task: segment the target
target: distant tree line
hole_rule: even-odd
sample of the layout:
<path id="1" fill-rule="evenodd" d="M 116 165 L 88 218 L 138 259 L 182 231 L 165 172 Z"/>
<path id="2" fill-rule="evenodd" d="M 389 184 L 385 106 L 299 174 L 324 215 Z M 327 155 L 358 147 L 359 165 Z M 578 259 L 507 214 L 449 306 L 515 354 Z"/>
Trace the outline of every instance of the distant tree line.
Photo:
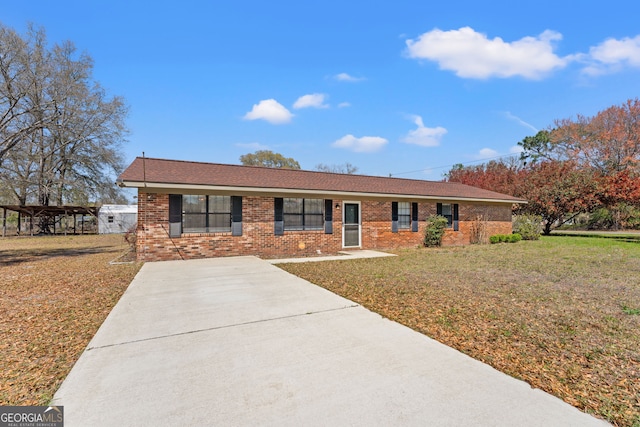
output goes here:
<path id="1" fill-rule="evenodd" d="M 596 227 L 629 228 L 640 228 L 640 101 L 635 99 L 618 106 L 612 106 L 591 117 L 578 115 L 575 119 L 557 120 L 551 128 L 525 138 L 518 144 L 524 149 L 520 157 L 473 166 L 455 165 L 446 176 L 447 181 L 463 183 L 527 199 L 528 204 L 518 206 L 515 212 L 540 215 L 544 222 L 544 231 L 547 235 L 554 228 L 588 215 L 585 225 Z"/>
<path id="2" fill-rule="evenodd" d="M 123 196 L 113 183 L 115 175 L 122 171 L 124 162 L 120 149 L 127 133 L 125 122 L 127 107 L 122 97 L 109 97 L 101 86 L 92 78 L 93 60 L 88 54 L 78 52 L 70 41 L 48 46 L 44 29 L 29 28 L 24 36 L 0 23 L 0 189 L 0 197 L 9 203 L 50 205 L 85 204 L 90 201 L 123 201 Z"/>

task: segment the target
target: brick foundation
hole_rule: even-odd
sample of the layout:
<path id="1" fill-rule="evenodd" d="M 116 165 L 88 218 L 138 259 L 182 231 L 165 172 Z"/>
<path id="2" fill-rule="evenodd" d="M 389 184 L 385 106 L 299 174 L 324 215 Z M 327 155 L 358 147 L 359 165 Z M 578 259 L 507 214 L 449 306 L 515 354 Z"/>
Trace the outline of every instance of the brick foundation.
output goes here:
<path id="1" fill-rule="evenodd" d="M 172 260 L 244 255 L 253 255 L 269 257 L 284 256 L 306 256 L 321 253 L 335 253 L 342 250 L 342 211 L 338 209 L 333 210 L 333 234 L 325 234 L 324 230 L 315 231 L 285 231 L 284 235 L 274 235 L 274 197 L 243 196 L 242 236 L 232 236 L 231 232 L 196 234 L 183 234 L 179 237 L 170 238 L 168 217 L 169 199 L 168 194 L 143 192 L 140 188 L 138 199 L 137 255 L 139 260 L 146 261 Z M 426 217 L 436 213 L 436 202 L 419 202 L 419 232 L 401 229 L 394 233 L 391 227 L 391 200 L 362 200 L 360 205 L 361 213 L 361 248 L 366 249 L 385 249 L 421 246 Z M 459 232 L 448 229 L 443 240 L 443 245 L 462 245 L 470 243 L 472 225 L 479 215 L 487 219 L 484 223 L 489 235 L 511 233 L 511 206 L 506 204 L 459 203 Z M 342 200 L 333 199 L 333 203 L 342 206 Z"/>

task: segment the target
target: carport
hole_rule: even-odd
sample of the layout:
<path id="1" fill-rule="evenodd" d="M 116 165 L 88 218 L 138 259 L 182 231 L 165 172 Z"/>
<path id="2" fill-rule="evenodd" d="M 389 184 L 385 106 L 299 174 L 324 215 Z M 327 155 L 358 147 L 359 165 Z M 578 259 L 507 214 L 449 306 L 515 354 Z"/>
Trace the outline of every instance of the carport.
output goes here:
<path id="1" fill-rule="evenodd" d="M 85 216 L 89 216 L 96 217 L 98 208 L 94 207 L 74 206 L 53 206 L 31 205 L 0 205 L 3 211 L 2 220 L 2 235 L 4 238 L 7 234 L 7 212 L 18 212 L 17 231 L 18 236 L 25 233 L 34 236 L 34 229 L 38 228 L 35 234 L 45 233 L 46 234 L 56 234 L 56 231 L 61 231 L 65 235 L 69 232 L 77 235 L 77 216 L 81 215 L 80 227 L 79 234 L 85 234 Z M 56 224 L 60 222 L 63 217 L 73 217 L 73 224 L 70 230 L 66 227 L 56 230 Z M 22 231 L 23 219 L 28 217 L 28 230 Z M 40 220 L 40 224 L 36 225 L 34 220 Z"/>

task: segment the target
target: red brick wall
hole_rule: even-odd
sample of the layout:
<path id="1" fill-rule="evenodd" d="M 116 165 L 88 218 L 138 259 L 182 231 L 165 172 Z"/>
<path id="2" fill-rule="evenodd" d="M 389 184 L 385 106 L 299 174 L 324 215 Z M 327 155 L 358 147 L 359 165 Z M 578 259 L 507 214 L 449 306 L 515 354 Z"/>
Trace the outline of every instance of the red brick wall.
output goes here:
<path id="1" fill-rule="evenodd" d="M 325 234 L 324 230 L 316 231 L 287 231 L 281 236 L 274 235 L 274 197 L 243 196 L 243 236 L 232 236 L 230 232 L 220 233 L 184 234 L 178 238 L 169 238 L 168 207 L 168 194 L 147 193 L 140 189 L 138 199 L 139 203 L 137 251 L 139 260 L 148 261 L 201 258 L 238 255 L 281 256 L 302 256 L 323 253 L 335 253 L 342 250 L 342 210 L 333 209 L 333 234 Z M 391 232 L 391 201 L 363 200 L 361 204 L 362 228 L 362 249 L 378 249 L 421 246 L 425 217 L 436 213 L 436 202 L 419 202 L 419 232 L 401 229 L 396 233 Z M 482 213 L 490 219 L 485 222 L 491 234 L 511 234 L 511 210 L 509 205 L 485 205 L 468 203 L 459 205 L 460 229 L 457 233 L 448 229 L 443 241 L 445 245 L 469 244 L 471 222 Z M 342 207 L 342 200 L 333 200 L 334 205 L 338 202 Z"/>
<path id="2" fill-rule="evenodd" d="M 362 247 L 365 249 L 380 249 L 389 248 L 412 247 L 421 245 L 424 220 L 427 216 L 422 213 L 426 211 L 425 204 L 419 203 L 419 232 L 413 232 L 409 229 L 399 229 L 397 233 L 392 232 L 392 224 L 391 220 L 392 208 L 391 209 L 392 201 L 365 201 L 361 201 L 362 223 Z"/>

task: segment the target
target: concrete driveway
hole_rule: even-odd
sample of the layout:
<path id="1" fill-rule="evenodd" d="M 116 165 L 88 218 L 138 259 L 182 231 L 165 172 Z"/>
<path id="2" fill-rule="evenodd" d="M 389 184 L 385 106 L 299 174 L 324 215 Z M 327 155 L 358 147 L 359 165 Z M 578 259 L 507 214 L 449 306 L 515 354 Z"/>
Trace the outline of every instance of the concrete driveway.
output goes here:
<path id="1" fill-rule="evenodd" d="M 64 405 L 65 426 L 230 426 L 234 425 L 429 426 L 599 426 L 608 424 L 582 413 L 564 402 L 405 327 L 384 318 L 253 256 L 189 261 L 175 261 L 145 264 L 88 346 L 54 397 L 53 405 Z"/>

